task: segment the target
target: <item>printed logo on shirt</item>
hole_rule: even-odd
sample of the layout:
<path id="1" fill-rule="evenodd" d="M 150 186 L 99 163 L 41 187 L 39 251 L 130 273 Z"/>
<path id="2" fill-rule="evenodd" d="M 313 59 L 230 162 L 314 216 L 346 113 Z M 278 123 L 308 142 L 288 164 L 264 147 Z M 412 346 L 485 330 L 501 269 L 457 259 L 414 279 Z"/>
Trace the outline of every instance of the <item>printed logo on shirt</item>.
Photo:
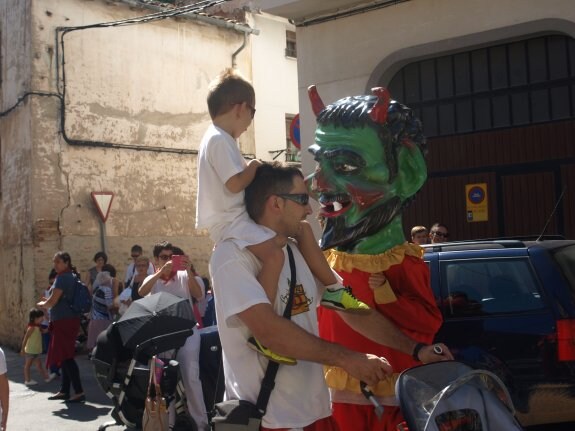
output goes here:
<path id="1" fill-rule="evenodd" d="M 294 298 L 293 302 L 291 315 L 294 316 L 302 313 L 309 312 L 309 306 L 313 301 L 313 299 L 309 299 L 306 295 L 303 285 L 299 284 L 294 287 Z M 280 296 L 281 301 L 286 305 L 289 297 L 289 289 L 286 295 Z"/>

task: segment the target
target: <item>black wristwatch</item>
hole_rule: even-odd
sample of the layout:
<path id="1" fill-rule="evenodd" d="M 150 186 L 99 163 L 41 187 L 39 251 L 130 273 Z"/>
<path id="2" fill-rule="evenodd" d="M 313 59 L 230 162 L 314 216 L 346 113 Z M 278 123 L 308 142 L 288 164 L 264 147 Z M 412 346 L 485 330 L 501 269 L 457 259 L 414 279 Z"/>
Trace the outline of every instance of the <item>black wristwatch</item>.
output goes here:
<path id="1" fill-rule="evenodd" d="M 420 361 L 419 357 L 419 353 L 422 348 L 427 346 L 427 344 L 423 343 L 417 343 L 414 348 L 412 354 L 413 359 L 417 361 Z"/>

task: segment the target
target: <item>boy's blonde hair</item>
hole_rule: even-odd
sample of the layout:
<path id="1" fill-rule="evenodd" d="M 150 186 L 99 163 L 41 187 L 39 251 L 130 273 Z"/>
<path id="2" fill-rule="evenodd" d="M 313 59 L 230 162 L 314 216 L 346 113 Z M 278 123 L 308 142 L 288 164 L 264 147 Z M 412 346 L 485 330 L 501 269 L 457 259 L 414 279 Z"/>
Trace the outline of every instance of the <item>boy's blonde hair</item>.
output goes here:
<path id="1" fill-rule="evenodd" d="M 414 226 L 411 230 L 411 236 L 413 239 L 413 236 L 419 233 L 427 233 L 428 231 L 426 227 L 424 226 Z"/>
<path id="2" fill-rule="evenodd" d="M 242 103 L 255 104 L 255 92 L 251 83 L 246 80 L 239 72 L 232 68 L 227 68 L 218 77 L 209 84 L 208 90 L 207 101 L 209 113 L 212 119 L 229 111 L 233 105 Z"/>

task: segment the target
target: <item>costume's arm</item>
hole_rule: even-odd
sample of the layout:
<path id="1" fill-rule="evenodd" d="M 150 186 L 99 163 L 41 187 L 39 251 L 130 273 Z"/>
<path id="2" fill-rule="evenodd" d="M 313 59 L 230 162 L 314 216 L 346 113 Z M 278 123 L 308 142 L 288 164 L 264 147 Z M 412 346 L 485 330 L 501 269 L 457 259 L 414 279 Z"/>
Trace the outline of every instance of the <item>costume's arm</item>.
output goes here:
<path id="1" fill-rule="evenodd" d="M 259 303 L 238 314 L 239 319 L 244 323 L 258 340 L 273 351 L 279 354 L 295 358 L 343 368 L 351 375 L 369 384 L 374 385 L 392 371 L 386 360 L 375 356 L 352 351 L 334 343 L 327 342 L 304 330 L 291 321 L 280 316 L 273 310 L 270 304 Z"/>
<path id="2" fill-rule="evenodd" d="M 405 333 L 422 341 L 433 339 L 442 324 L 442 317 L 430 286 L 429 271 L 426 265 L 420 260 L 405 256 L 403 263 L 391 267 L 385 274 L 387 284 L 374 290 L 377 310 L 383 314 Z M 377 301 L 377 294 L 379 290 L 385 290 L 389 291 L 392 297 L 390 301 Z M 372 287 L 372 279 L 370 279 L 370 287 Z"/>

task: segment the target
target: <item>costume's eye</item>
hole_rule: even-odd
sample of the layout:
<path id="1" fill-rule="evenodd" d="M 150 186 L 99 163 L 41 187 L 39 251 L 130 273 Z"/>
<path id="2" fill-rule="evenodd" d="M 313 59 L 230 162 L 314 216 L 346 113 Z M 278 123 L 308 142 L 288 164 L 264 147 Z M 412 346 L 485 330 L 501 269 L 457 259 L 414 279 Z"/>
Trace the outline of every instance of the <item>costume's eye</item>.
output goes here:
<path id="1" fill-rule="evenodd" d="M 335 163 L 334 166 L 334 170 L 337 172 L 344 174 L 350 174 L 355 173 L 358 169 L 359 171 L 359 167 L 349 163 Z"/>

